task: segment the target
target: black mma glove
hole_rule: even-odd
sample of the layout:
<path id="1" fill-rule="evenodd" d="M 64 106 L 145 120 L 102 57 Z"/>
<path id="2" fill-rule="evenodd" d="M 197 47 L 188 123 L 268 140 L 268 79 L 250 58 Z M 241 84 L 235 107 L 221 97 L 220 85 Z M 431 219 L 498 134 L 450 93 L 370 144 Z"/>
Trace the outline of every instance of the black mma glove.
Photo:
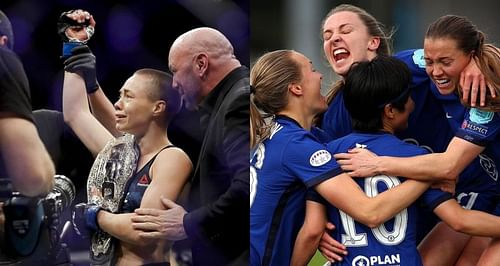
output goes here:
<path id="1" fill-rule="evenodd" d="M 96 76 L 96 59 L 90 50 L 87 45 L 81 45 L 72 49 L 71 52 L 72 55 L 64 61 L 64 69 L 69 72 L 78 74 L 84 79 L 87 92 L 89 94 L 93 93 L 98 90 L 99 86 Z"/>
<path id="2" fill-rule="evenodd" d="M 90 20 L 86 19 L 83 23 L 79 23 L 76 21 L 68 17 L 67 15 L 75 11 L 71 10 L 61 14 L 58 20 L 57 25 L 57 30 L 60 37 L 63 42 L 63 49 L 61 58 L 65 60 L 67 58 L 71 55 L 71 50 L 77 46 L 84 44 L 91 38 L 94 33 L 94 27 L 90 25 Z M 66 30 L 70 27 L 81 27 L 86 32 L 87 36 L 87 40 L 79 40 L 75 38 L 71 38 L 67 35 Z"/>

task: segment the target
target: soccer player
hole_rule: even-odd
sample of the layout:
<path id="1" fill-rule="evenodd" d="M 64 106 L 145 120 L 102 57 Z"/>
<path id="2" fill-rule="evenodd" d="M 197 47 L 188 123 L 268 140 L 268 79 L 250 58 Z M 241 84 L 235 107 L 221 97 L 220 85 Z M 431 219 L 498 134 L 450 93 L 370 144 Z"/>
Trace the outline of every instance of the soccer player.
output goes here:
<path id="1" fill-rule="evenodd" d="M 379 22 L 364 10 L 350 5 L 340 5 L 329 12 L 323 23 L 324 51 L 334 71 L 344 77 L 352 63 L 361 60 L 370 60 L 378 54 L 390 54 L 389 38 L 383 31 Z M 412 75 L 412 97 L 415 103 L 415 108 L 409 118 L 408 128 L 395 134 L 400 138 L 425 148 L 432 152 L 443 152 L 454 135 L 453 128 L 457 128 L 454 121 L 443 111 L 442 103 L 447 100 L 432 91 L 433 83 L 426 73 L 417 69 L 424 66 L 422 50 L 402 51 L 395 56 L 409 65 Z M 471 163 L 460 175 L 457 186 L 457 199 L 465 207 L 490 212 L 497 201 L 492 197 L 496 182 L 490 177 L 488 167 L 478 158 Z M 328 109 L 323 118 L 322 127 L 333 139 L 344 136 L 352 131 L 349 113 L 343 105 L 342 82 L 340 85 L 333 88 L 331 92 L 332 98 Z M 419 239 L 424 235 L 435 222 L 431 218 L 420 222 Z M 450 242 L 456 247 L 450 248 L 458 255 L 470 236 L 462 235 L 465 240 L 458 241 L 457 238 Z M 327 238 L 319 249 L 332 260 L 339 256 L 322 247 L 328 247 Z M 480 73 L 473 60 L 461 71 Z M 460 112 L 465 112 L 465 108 L 459 104 L 454 104 L 455 118 L 459 117 Z M 481 183 L 481 187 L 470 187 L 470 183 Z M 453 179 L 457 176 L 439 177 L 439 179 Z M 477 81 L 473 81 L 473 87 L 477 87 Z M 472 82 L 463 80 L 465 85 Z M 443 126 L 450 122 L 451 127 Z M 482 79 L 480 75 L 475 79 Z M 425 212 L 421 215 L 430 215 Z"/>
<path id="2" fill-rule="evenodd" d="M 360 156 L 352 158 L 351 154 L 342 154 L 338 156 L 349 170 L 358 169 L 351 174 L 356 175 L 366 175 L 368 171 L 396 174 L 404 172 L 409 176 L 416 178 L 423 176 L 454 176 L 461 171 L 473 160 L 480 160 L 493 180 L 498 178 L 498 164 L 500 160 L 499 139 L 498 135 L 500 118 L 498 112 L 491 112 L 497 109 L 497 102 L 493 99 L 487 99 L 487 110 L 472 108 L 460 113 L 454 111 L 459 101 L 458 97 L 452 93 L 457 90 L 460 71 L 476 56 L 482 71 L 487 74 L 486 78 L 497 89 L 499 84 L 498 77 L 500 71 L 499 62 L 499 49 L 490 44 L 484 44 L 484 35 L 468 20 L 464 17 L 449 15 L 440 18 L 430 25 L 425 37 L 424 48 L 425 67 L 427 73 L 435 83 L 435 91 L 443 97 L 448 99 L 448 104 L 443 104 L 444 109 L 448 112 L 448 116 L 455 116 L 456 134 L 445 152 L 401 160 L 394 158 Z M 448 248 L 454 242 L 449 242 L 440 249 L 435 249 L 436 243 L 442 243 L 440 238 L 428 238 L 422 248 L 423 254 L 428 254 L 429 258 L 443 258 L 441 251 Z M 480 263 L 500 263 L 500 257 L 493 246 L 498 250 L 498 240 L 494 240 L 491 246 L 481 259 Z M 490 189 L 493 197 L 498 195 L 497 185 L 494 181 Z M 362 159 L 364 164 L 354 167 L 350 165 Z M 476 243 L 470 242 L 468 247 L 478 249 Z M 485 185 L 480 183 L 474 185 L 476 189 Z M 411 169 L 402 169 L 411 164 Z M 441 229 L 450 235 L 445 229 Z"/>
<path id="3" fill-rule="evenodd" d="M 413 111 L 414 104 L 410 96 L 410 90 L 408 86 L 411 76 L 406 65 L 395 58 L 379 56 L 374 59 L 354 65 L 346 77 L 344 89 L 344 100 L 346 107 L 351 115 L 355 132 L 328 143 L 328 149 L 331 153 L 344 152 L 355 147 L 363 147 L 371 149 L 380 154 L 398 157 L 405 157 L 427 153 L 424 149 L 404 142 L 395 137 L 393 133 L 407 127 L 409 114 Z M 348 247 L 349 253 L 338 265 L 371 265 L 382 264 L 423 265 L 417 250 L 416 234 L 417 216 L 415 203 L 378 227 L 370 228 L 359 223 L 349 212 L 330 206 L 328 207 L 329 219 L 337 222 L 336 238 Z M 430 189 L 423 194 L 421 200 L 428 206 L 445 222 L 455 230 L 470 234 L 488 236 L 500 234 L 498 226 L 500 218 L 483 212 L 467 210 L 459 205 L 450 193 L 434 189 Z M 401 176 L 375 175 L 362 179 L 356 179 L 357 184 L 369 196 L 373 196 L 406 182 Z M 295 255 L 307 249 L 314 251 L 315 247 L 304 243 L 297 243 Z M 295 265 L 302 265 L 305 261 L 299 261 Z M 300 232 L 306 234 L 309 230 L 305 229 Z M 299 235 L 298 239 L 309 239 Z M 322 207 L 316 207 L 319 211 Z"/>
<path id="4" fill-rule="evenodd" d="M 350 177 L 340 172 L 338 166 L 324 145 L 310 132 L 314 117 L 326 109 L 326 102 L 320 91 L 322 75 L 314 69 L 310 60 L 301 54 L 290 50 L 281 50 L 264 54 L 255 64 L 251 71 L 250 80 L 252 87 L 251 97 L 252 147 L 254 151 L 251 158 L 250 179 L 250 265 L 289 265 L 295 238 L 304 218 L 304 207 L 306 187 L 314 187 L 329 202 L 350 214 L 357 220 L 371 227 L 376 227 L 406 207 L 428 188 L 428 183 L 411 180 L 393 189 L 371 198 L 364 194 Z M 274 116 L 273 121 L 265 122 L 257 108 L 266 114 Z M 324 223 L 318 230 L 323 231 Z"/>

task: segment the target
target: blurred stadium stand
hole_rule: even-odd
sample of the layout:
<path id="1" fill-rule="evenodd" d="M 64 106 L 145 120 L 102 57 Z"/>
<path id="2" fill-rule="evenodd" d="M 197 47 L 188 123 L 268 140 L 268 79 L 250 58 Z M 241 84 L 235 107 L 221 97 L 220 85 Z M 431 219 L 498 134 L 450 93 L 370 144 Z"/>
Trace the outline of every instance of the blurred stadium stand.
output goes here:
<path id="1" fill-rule="evenodd" d="M 319 0 L 306 1 L 302 0 L 276 0 L 272 1 L 260 0 L 251 0 L 251 63 L 265 52 L 278 49 L 293 49 L 306 55 L 312 60 L 315 66 L 323 75 L 323 87 L 324 93 L 332 81 L 338 78 L 331 70 L 323 54 L 322 43 L 320 29 L 323 19 L 330 10 L 336 6 L 343 3 L 355 5 L 365 9 L 386 26 L 387 30 L 394 28 L 396 32 L 393 38 L 394 51 L 422 47 L 424 34 L 429 24 L 442 15 L 451 14 L 466 16 L 481 30 L 486 33 L 489 41 L 498 44 L 500 40 L 500 29 L 497 25 L 500 2 L 492 0 L 478 0 L 474 1 L 462 0 L 422 0 L 418 1 L 398 0 L 353 0 L 349 1 Z"/>

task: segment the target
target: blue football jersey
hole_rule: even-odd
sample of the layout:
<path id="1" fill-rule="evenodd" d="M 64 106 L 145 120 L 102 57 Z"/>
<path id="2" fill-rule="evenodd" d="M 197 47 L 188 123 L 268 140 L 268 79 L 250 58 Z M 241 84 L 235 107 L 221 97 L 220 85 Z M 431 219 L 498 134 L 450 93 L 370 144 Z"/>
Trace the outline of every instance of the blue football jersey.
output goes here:
<path id="1" fill-rule="evenodd" d="M 421 259 L 417 249 L 417 204 L 414 203 L 377 228 L 370 228 L 356 221 L 347 214 L 333 206 L 328 205 L 328 219 L 336 224 L 336 228 L 332 233 L 334 238 L 342 242 L 348 248 L 348 255 L 340 262 L 334 265 L 347 265 L 352 266 L 362 265 L 366 266 L 381 265 L 399 265 L 403 266 L 412 265 L 422 265 Z M 343 152 L 355 147 L 364 147 L 380 155 L 386 156 L 407 157 L 425 154 L 427 151 L 417 146 L 403 142 L 392 134 L 384 133 L 369 134 L 353 133 L 328 143 L 328 149 L 332 154 Z M 371 197 L 398 185 L 406 179 L 401 177 L 382 175 L 366 178 L 354 178 L 355 182 Z M 433 209 L 443 202 L 452 198 L 451 194 L 435 189 L 429 189 L 419 198 L 423 203 Z"/>
<path id="2" fill-rule="evenodd" d="M 457 134 L 457 136 L 471 142 L 481 146 L 492 146 L 500 140 L 500 113 L 483 111 L 479 109 L 475 108 L 469 109 Z"/>
<path id="3" fill-rule="evenodd" d="M 251 158 L 250 177 L 250 265 L 289 265 L 296 236 L 303 222 L 305 213 L 305 196 L 306 188 L 314 186 L 327 179 L 336 176 L 342 172 L 339 166 L 323 144 L 312 134 L 308 131 L 303 129 L 295 120 L 282 116 L 277 116 L 273 127 L 271 136 L 258 146 Z"/>
<path id="4" fill-rule="evenodd" d="M 464 208 L 478 210 L 492 213 L 498 203 L 500 187 L 498 181 L 498 173 L 492 152 L 494 145 L 488 145 L 485 151 L 479 156 L 474 159 L 461 173 L 457 181 L 455 194 L 457 200 Z M 457 94 L 442 95 L 432 81 L 429 86 L 430 90 L 441 106 L 445 114 L 446 119 L 450 128 L 454 135 L 462 131 L 461 129 L 462 123 L 468 114 L 468 109 L 462 105 L 460 100 Z M 422 57 L 420 62 L 416 59 L 411 65 L 410 69 L 413 76 L 422 76 L 427 75 L 425 71 L 425 63 Z M 423 54 L 423 49 L 413 50 L 413 54 L 412 59 L 416 55 Z"/>
<path id="5" fill-rule="evenodd" d="M 472 108 L 467 110 L 463 121 L 456 133 L 456 136 L 463 139 L 471 142 L 477 145 L 484 146 L 485 149 L 479 157 L 480 164 L 484 170 L 493 179 L 498 180 L 498 167 L 500 164 L 500 113 L 496 112 L 487 112 L 476 108 Z"/>
<path id="6" fill-rule="evenodd" d="M 419 68 L 423 61 L 423 51 L 414 53 L 420 50 L 409 50 L 393 55 L 407 64 L 412 73 L 412 80 L 410 86 L 412 91 L 411 96 L 415 104 L 415 109 L 410 115 L 407 129 L 397 134 L 398 137 L 425 148 L 432 152 L 441 152 L 445 151 L 448 144 L 453 136 L 453 132 L 449 128 L 444 126 L 447 122 L 445 114 L 440 104 L 429 89 L 432 82 L 424 71 L 413 71 Z M 321 126 L 324 131 L 330 136 L 331 140 L 344 136 L 352 132 L 352 127 L 349 113 L 344 105 L 343 93 L 341 90 L 332 101 L 324 115 Z"/>
<path id="7" fill-rule="evenodd" d="M 460 127 L 466 114 L 466 108 L 461 105 L 460 101 L 456 95 L 441 95 L 434 84 L 425 71 L 424 49 L 414 49 L 400 52 L 394 56 L 407 64 L 412 75 L 412 80 L 410 86 L 412 90 L 412 98 L 415 103 L 415 110 L 410 114 L 407 130 L 397 134 L 399 138 L 422 147 L 431 152 L 444 152 L 452 138 Z M 489 147 L 460 174 L 456 187 L 457 200 L 465 208 L 491 212 L 497 203 L 500 190 L 497 167 L 493 163 L 495 157 Z M 350 117 L 343 103 L 343 93 L 339 92 L 330 105 L 323 118 L 322 125 L 324 131 L 333 139 L 339 138 L 352 132 Z"/>
<path id="8" fill-rule="evenodd" d="M 323 114 L 323 118 L 321 123 L 321 127 L 325 133 L 330 137 L 330 140 L 336 139 L 344 136 L 352 132 L 352 125 L 350 115 L 348 111 L 345 106 L 343 96 L 343 92 L 341 89 L 332 100 L 328 107 L 327 111 Z"/>
<path id="9" fill-rule="evenodd" d="M 424 148 L 430 152 L 444 152 L 449 142 L 454 135 L 450 127 L 446 126 L 447 121 L 446 116 L 439 102 L 429 88 L 433 83 L 425 71 L 420 71 L 425 65 L 423 49 L 402 51 L 393 56 L 406 63 L 412 74 L 412 79 L 410 84 L 411 96 L 415 104 L 414 111 L 410 114 L 407 129 L 396 134 L 401 139 Z M 336 139 L 346 135 L 352 132 L 352 127 L 349 113 L 344 105 L 343 92 L 339 91 L 329 106 L 328 109 L 324 114 L 321 126 L 331 139 Z M 422 239 L 429 230 L 433 227 L 437 220 L 434 214 L 422 209 L 422 215 L 429 217 L 419 223 L 420 228 L 418 239 Z"/>

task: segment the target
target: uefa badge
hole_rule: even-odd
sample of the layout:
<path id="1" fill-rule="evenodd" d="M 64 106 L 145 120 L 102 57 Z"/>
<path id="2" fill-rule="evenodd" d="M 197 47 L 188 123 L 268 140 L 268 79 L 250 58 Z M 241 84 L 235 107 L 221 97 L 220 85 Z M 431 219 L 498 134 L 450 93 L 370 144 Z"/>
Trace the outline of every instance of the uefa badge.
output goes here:
<path id="1" fill-rule="evenodd" d="M 476 108 L 472 108 L 469 112 L 469 116 L 471 121 L 477 124 L 485 124 L 491 121 L 492 121 L 494 114 L 493 112 L 482 111 L 482 110 Z"/>

